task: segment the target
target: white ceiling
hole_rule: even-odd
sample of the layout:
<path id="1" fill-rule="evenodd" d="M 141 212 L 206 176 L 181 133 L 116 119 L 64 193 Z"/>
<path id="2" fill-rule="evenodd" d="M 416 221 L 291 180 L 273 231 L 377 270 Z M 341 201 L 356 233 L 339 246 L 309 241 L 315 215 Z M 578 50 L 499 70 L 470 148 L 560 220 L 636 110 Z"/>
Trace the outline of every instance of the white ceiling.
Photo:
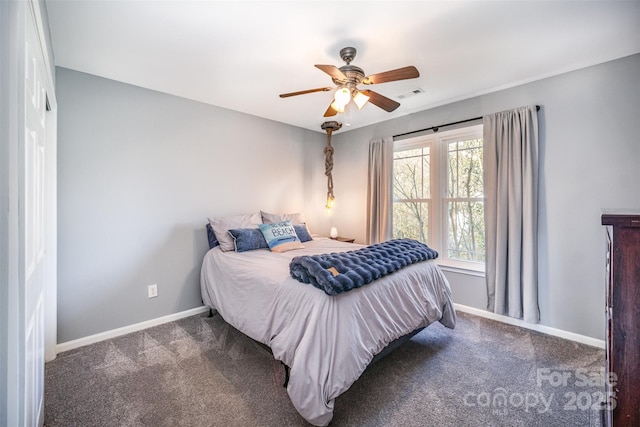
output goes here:
<path id="1" fill-rule="evenodd" d="M 418 67 L 420 78 L 365 87 L 402 103 L 396 111 L 388 113 L 371 104 L 338 118 L 353 129 L 440 105 L 622 57 L 640 52 L 640 1 L 339 1 L 318 1 L 58 0 L 46 0 L 56 65 L 321 132 L 320 126 L 333 92 L 322 92 L 281 99 L 278 94 L 333 85 L 329 76 L 315 68 L 314 64 L 344 65 L 337 52 L 345 46 L 357 47 L 358 53 L 353 63 L 371 74 L 411 65 Z M 396 97 L 419 88 L 425 93 L 402 99 Z"/>

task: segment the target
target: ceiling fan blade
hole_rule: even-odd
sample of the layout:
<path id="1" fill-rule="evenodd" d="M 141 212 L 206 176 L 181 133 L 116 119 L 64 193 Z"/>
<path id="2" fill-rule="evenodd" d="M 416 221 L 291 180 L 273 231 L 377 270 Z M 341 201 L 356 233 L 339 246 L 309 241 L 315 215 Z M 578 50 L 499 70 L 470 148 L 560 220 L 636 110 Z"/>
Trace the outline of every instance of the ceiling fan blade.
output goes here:
<path id="1" fill-rule="evenodd" d="M 347 81 L 348 79 L 341 70 L 336 67 L 332 65 L 315 65 L 315 67 L 321 70 L 329 75 L 334 79 L 340 81 Z"/>
<path id="2" fill-rule="evenodd" d="M 287 93 L 278 95 L 282 98 L 283 98 L 300 95 L 317 92 L 324 92 L 333 90 L 335 88 L 329 87 L 322 87 L 324 88 L 319 88 L 306 90 L 302 91 Z"/>
<path id="3" fill-rule="evenodd" d="M 328 117 L 335 116 L 338 112 L 330 105 L 324 114 L 324 117 Z"/>
<path id="4" fill-rule="evenodd" d="M 388 112 L 392 112 L 400 106 L 400 103 L 397 102 L 378 93 L 371 90 L 362 90 L 361 92 L 365 95 L 369 97 L 369 102 L 370 102 Z"/>
<path id="5" fill-rule="evenodd" d="M 375 74 L 365 77 L 362 81 L 363 84 L 376 84 L 400 80 L 415 78 L 419 77 L 419 73 L 417 69 L 413 66 L 408 66 L 401 68 L 397 69 Z"/>

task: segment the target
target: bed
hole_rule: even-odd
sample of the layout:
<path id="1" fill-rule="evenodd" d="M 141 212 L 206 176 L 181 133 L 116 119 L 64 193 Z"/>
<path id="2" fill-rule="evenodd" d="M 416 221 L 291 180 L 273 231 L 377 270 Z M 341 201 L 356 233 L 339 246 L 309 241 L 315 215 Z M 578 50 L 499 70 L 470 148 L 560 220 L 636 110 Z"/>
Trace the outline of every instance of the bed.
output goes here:
<path id="1" fill-rule="evenodd" d="M 294 257 L 325 253 L 353 251 L 364 246 L 325 238 L 315 238 L 304 243 L 304 248 L 280 253 L 262 249 L 243 252 L 223 251 L 215 246 L 205 254 L 201 271 L 201 290 L 204 303 L 216 311 L 231 325 L 254 340 L 269 347 L 275 358 L 289 367 L 288 394 L 297 411 L 311 424 L 321 426 L 328 425 L 333 416 L 334 400 L 357 380 L 375 356 L 382 352 L 391 343 L 436 321 L 454 329 L 456 320 L 448 282 L 434 260 L 418 262 L 361 287 L 332 296 L 313 286 L 299 282 L 290 275 L 289 265 Z"/>

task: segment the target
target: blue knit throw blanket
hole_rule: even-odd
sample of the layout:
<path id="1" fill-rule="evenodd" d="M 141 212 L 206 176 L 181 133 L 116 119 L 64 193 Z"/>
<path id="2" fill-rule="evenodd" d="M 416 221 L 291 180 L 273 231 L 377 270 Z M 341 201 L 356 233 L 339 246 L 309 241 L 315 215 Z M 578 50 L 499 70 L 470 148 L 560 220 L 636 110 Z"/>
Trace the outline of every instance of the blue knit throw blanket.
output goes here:
<path id="1" fill-rule="evenodd" d="M 294 257 L 290 264 L 290 270 L 291 276 L 303 283 L 309 283 L 322 290 L 329 295 L 334 295 L 360 287 L 386 275 L 390 274 L 404 267 L 414 263 L 438 257 L 438 253 L 423 243 L 410 239 L 397 239 L 376 244 L 360 249 L 347 252 Z"/>

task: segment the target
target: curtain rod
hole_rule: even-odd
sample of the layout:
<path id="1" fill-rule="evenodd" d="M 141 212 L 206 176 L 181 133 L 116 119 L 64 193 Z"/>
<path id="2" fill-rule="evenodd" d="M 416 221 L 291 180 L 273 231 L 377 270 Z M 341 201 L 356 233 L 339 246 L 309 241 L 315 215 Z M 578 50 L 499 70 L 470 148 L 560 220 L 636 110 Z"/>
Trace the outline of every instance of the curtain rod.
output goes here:
<path id="1" fill-rule="evenodd" d="M 437 126 L 433 126 L 428 128 L 421 129 L 400 134 L 394 135 L 393 134 L 393 138 L 395 138 L 412 134 L 432 130 L 437 133 L 440 127 L 444 127 L 451 126 L 464 123 L 480 120 L 484 117 L 477 117 L 469 119 L 458 121 Z M 540 110 L 540 106 L 536 104 L 536 110 L 538 111 Z"/>

